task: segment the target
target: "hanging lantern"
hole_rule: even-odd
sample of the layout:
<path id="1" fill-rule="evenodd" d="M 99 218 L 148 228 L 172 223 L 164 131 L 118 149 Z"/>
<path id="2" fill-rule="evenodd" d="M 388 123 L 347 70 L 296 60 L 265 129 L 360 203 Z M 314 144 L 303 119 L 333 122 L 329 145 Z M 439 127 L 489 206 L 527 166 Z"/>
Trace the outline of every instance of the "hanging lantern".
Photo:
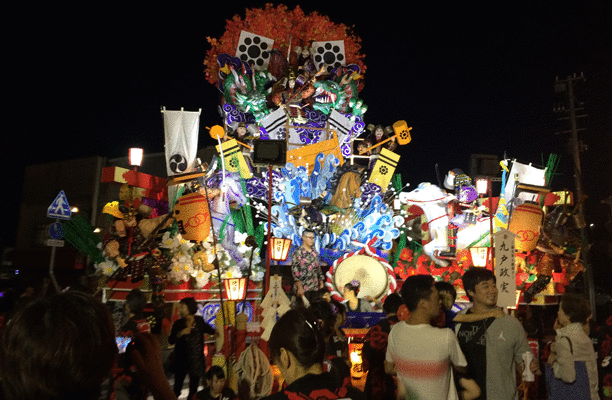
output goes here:
<path id="1" fill-rule="evenodd" d="M 269 255 L 270 259 L 277 261 L 284 261 L 287 259 L 289 251 L 292 241 L 289 239 L 272 237 L 270 241 L 271 241 L 269 249 Z"/>
<path id="2" fill-rule="evenodd" d="M 198 192 L 194 192 L 181 196 L 178 200 L 174 209 L 175 218 L 178 224 L 179 231 L 185 240 L 202 241 L 206 240 L 210 232 L 210 227 L 211 223 L 208 199 L 203 195 Z"/>
<path id="3" fill-rule="evenodd" d="M 472 258 L 472 262 L 475 267 L 486 267 L 488 259 L 489 259 L 491 247 L 470 247 L 470 253 Z"/>
<path id="4" fill-rule="evenodd" d="M 226 296 L 230 301 L 238 301 L 244 299 L 246 296 L 246 284 L 247 278 L 230 278 L 228 279 L 223 279 L 224 283 L 225 290 Z"/>
<path id="5" fill-rule="evenodd" d="M 517 235 L 515 239 L 515 245 L 516 251 L 525 252 L 533 251 L 536 247 L 540 234 L 540 229 L 543 219 L 543 212 L 539 205 L 534 203 L 523 203 L 515 208 L 512 214 L 508 228 L 509 230 Z"/>

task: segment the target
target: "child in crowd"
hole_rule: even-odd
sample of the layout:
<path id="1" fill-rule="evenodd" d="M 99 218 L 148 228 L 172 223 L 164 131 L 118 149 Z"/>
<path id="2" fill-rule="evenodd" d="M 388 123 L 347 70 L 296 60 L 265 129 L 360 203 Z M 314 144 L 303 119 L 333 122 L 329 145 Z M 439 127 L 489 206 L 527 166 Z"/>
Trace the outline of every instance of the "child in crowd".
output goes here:
<path id="1" fill-rule="evenodd" d="M 474 314 L 458 314 L 451 310 L 456 300 L 456 290 L 450 282 L 442 281 L 437 281 L 434 285 L 438 291 L 441 299 L 441 310 L 439 316 L 432 321 L 433 325 L 441 328 L 443 327 L 447 327 L 454 331 L 455 323 L 473 322 L 489 318 L 500 318 L 505 315 L 502 309 L 498 308 L 488 313 Z"/>
<path id="2" fill-rule="evenodd" d="M 196 400 L 233 400 L 237 398 L 235 392 L 230 388 L 225 385 L 226 379 L 223 369 L 220 366 L 214 365 L 208 369 L 205 376 L 206 384 L 206 388 L 196 394 Z"/>

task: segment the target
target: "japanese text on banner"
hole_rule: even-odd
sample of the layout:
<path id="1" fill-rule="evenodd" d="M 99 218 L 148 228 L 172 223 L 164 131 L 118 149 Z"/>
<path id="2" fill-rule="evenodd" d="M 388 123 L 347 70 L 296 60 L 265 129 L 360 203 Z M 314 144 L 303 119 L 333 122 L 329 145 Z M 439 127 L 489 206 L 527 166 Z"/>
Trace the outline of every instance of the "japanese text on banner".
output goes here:
<path id="1" fill-rule="evenodd" d="M 507 230 L 503 229 L 494 234 L 495 252 L 495 271 L 497 286 L 499 292 L 497 305 L 501 307 L 514 307 L 516 304 L 516 281 L 515 258 L 515 234 Z"/>

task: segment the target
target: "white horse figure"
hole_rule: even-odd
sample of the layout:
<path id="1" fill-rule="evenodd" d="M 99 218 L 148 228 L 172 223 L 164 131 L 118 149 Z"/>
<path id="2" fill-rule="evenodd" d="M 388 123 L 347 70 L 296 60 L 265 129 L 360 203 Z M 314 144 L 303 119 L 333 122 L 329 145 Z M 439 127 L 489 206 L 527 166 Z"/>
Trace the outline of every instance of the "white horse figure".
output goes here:
<path id="1" fill-rule="evenodd" d="M 235 227 L 231 212 L 231 207 L 242 207 L 247 203 L 247 199 L 242 189 L 240 182 L 240 175 L 236 172 L 218 172 L 218 186 L 219 192 L 213 199 L 211 203 L 211 217 L 215 235 L 218 239 L 223 234 L 222 246 L 237 263 L 240 268 L 248 266 L 246 261 L 238 251 L 234 239 Z"/>
<path id="2" fill-rule="evenodd" d="M 400 193 L 399 198 L 401 203 L 419 206 L 423 211 L 429 227 L 429 231 L 431 235 L 431 241 L 423 246 L 424 252 L 437 264 L 443 267 L 449 265 L 448 261 L 437 257 L 439 252 L 450 250 L 447 232 L 449 220 L 446 210 L 446 204 L 455 199 L 454 195 L 447 193 L 439 187 L 428 182 L 425 182 L 418 185 L 416 189 L 410 192 L 404 192 Z M 482 242 L 491 238 L 487 235 L 490 231 L 490 217 L 478 217 L 475 224 L 467 225 L 463 227 L 460 226 L 457 235 L 457 251 L 464 249 L 478 240 Z"/>

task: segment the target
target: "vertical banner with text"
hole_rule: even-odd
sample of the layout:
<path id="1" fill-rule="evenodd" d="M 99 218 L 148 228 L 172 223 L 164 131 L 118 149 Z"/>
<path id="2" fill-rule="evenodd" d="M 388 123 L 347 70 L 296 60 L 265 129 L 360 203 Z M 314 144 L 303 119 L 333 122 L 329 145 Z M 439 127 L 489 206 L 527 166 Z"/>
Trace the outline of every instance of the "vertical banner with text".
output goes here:
<path id="1" fill-rule="evenodd" d="M 495 271 L 497 286 L 499 292 L 497 305 L 501 307 L 514 307 L 516 304 L 516 281 L 515 258 L 515 234 L 507 230 L 503 229 L 494 234 L 495 262 Z"/>

